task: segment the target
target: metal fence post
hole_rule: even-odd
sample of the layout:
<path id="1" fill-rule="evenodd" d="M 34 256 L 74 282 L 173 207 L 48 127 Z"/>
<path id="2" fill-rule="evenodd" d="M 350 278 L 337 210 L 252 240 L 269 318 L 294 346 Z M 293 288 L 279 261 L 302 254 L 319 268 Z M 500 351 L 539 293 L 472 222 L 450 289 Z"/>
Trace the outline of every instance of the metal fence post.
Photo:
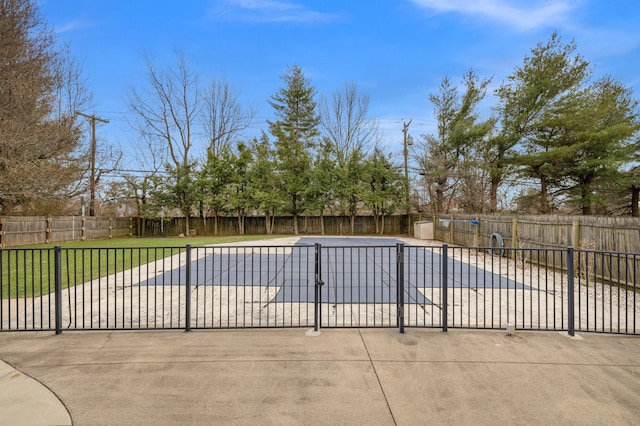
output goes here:
<path id="1" fill-rule="evenodd" d="M 315 259 L 314 270 L 315 274 L 314 293 L 314 331 L 318 332 L 320 327 L 321 313 L 321 304 L 320 306 L 321 298 L 321 286 L 324 284 L 321 279 L 321 244 L 317 243 L 315 245 Z"/>
<path id="2" fill-rule="evenodd" d="M 398 243 L 397 246 L 397 320 L 399 328 L 400 333 L 404 333 L 404 291 L 405 285 L 404 268 L 404 243 Z"/>
<path id="3" fill-rule="evenodd" d="M 61 268 L 62 264 L 61 257 L 61 246 L 54 246 L 54 280 L 55 292 L 54 296 L 55 310 L 55 334 L 61 334 L 62 330 L 62 272 Z"/>
<path id="4" fill-rule="evenodd" d="M 568 333 L 571 337 L 575 335 L 575 315 L 574 311 L 575 307 L 574 282 L 574 247 L 567 247 L 567 263 L 568 285 L 567 291 L 568 291 L 567 299 L 568 325 Z"/>
<path id="5" fill-rule="evenodd" d="M 448 245 L 443 243 L 442 250 L 442 269 L 441 273 L 442 287 L 441 289 L 442 293 L 442 331 L 447 333 L 448 329 Z"/>
<path id="6" fill-rule="evenodd" d="M 191 331 L 191 324 L 190 326 L 191 318 L 191 251 L 192 247 L 189 243 L 186 246 L 186 270 L 185 274 L 186 276 L 185 315 L 185 331 Z"/>

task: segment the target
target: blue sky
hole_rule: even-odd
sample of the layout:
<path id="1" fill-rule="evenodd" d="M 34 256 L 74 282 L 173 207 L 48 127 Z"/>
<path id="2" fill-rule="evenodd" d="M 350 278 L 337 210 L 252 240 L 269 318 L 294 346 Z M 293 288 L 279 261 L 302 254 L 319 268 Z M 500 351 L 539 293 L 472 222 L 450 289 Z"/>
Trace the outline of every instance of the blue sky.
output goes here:
<path id="1" fill-rule="evenodd" d="M 328 97 L 347 83 L 356 82 L 360 91 L 370 94 L 371 113 L 384 133 L 383 141 L 391 152 L 400 153 L 402 148 L 402 123 L 412 119 L 410 133 L 416 137 L 431 131 L 434 121 L 427 95 L 436 90 L 445 75 L 457 83 L 470 67 L 481 77 L 493 77 L 492 88 L 498 87 L 538 42 L 546 42 L 554 30 L 566 41 L 575 40 L 579 52 L 593 65 L 595 78 L 608 74 L 634 90 L 636 98 L 640 98 L 640 0 L 628 0 L 275 0 L 40 0 L 41 13 L 62 40 L 69 42 L 74 56 L 83 62 L 85 73 L 94 96 L 95 108 L 92 112 L 111 121 L 98 129 L 99 138 L 128 154 L 136 140 L 127 122 L 135 118 L 127 110 L 126 97 L 130 86 L 142 86 L 146 83 L 143 53 L 150 53 L 158 64 L 175 64 L 175 50 L 183 51 L 191 70 L 198 73 L 203 82 L 223 77 L 239 91 L 243 103 L 252 104 L 257 110 L 254 126 L 247 133 L 248 138 L 267 128 L 264 120 L 274 118 L 267 99 L 281 87 L 280 75 L 290 66 L 299 65 L 321 95 Z M 492 96 L 490 92 L 485 105 L 492 105 Z"/>

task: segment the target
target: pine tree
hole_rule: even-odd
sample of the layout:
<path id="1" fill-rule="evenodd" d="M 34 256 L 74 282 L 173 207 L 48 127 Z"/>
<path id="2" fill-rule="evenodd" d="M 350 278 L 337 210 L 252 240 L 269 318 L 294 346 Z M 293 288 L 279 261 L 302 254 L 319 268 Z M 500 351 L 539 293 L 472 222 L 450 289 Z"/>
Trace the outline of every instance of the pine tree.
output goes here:
<path id="1" fill-rule="evenodd" d="M 476 167 L 479 162 L 476 154 L 484 149 L 487 137 L 493 129 L 495 123 L 493 119 L 481 121 L 477 112 L 478 104 L 483 100 L 490 80 L 480 78 L 470 69 L 463 78 L 464 92 L 460 94 L 457 87 L 445 76 L 437 93 L 429 94 L 429 99 L 434 107 L 434 114 L 437 121 L 437 133 L 424 135 L 417 151 L 417 160 L 424 174 L 426 184 L 430 195 L 432 208 L 436 212 L 448 211 L 447 201 L 468 175 L 467 169 Z M 475 194 L 483 199 L 484 194 Z"/>
<path id="2" fill-rule="evenodd" d="M 404 198 L 405 190 L 405 179 L 403 175 L 390 161 L 379 148 L 375 148 L 372 154 L 367 159 L 364 164 L 364 177 L 366 191 L 362 194 L 365 204 L 373 212 L 376 229 L 376 233 L 381 234 L 384 232 L 384 219 L 386 215 L 392 214 L 405 202 Z"/>
<path id="3" fill-rule="evenodd" d="M 558 141 L 559 145 L 553 150 L 561 159 L 561 169 L 557 171 L 562 177 L 561 190 L 569 195 L 569 201 L 581 208 L 583 216 L 593 214 L 592 209 L 596 203 L 602 204 L 604 200 L 597 193 L 596 188 L 612 188 L 626 181 L 622 168 L 632 161 L 634 149 L 637 145 L 640 126 L 637 101 L 632 99 L 630 89 L 606 76 L 575 95 L 572 101 L 573 108 L 567 110 L 563 137 Z"/>
<path id="4" fill-rule="evenodd" d="M 557 184 L 563 156 L 566 151 L 554 151 L 564 133 L 566 110 L 575 94 L 581 89 L 591 74 L 588 61 L 576 53 L 576 43 L 563 44 L 561 37 L 555 32 L 546 44 L 539 43 L 524 60 L 523 66 L 519 67 L 508 77 L 508 81 L 499 87 L 497 94 L 500 100 L 500 118 L 502 126 L 502 136 L 495 139 L 501 149 L 511 150 L 517 147 L 517 154 L 512 155 L 511 162 L 519 167 L 522 176 L 539 180 L 540 184 L 540 213 L 548 213 L 550 209 L 549 200 L 550 187 Z"/>
<path id="5" fill-rule="evenodd" d="M 210 150 L 207 156 L 207 161 L 198 174 L 198 184 L 200 195 L 202 199 L 201 201 L 209 207 L 213 213 L 214 219 L 214 235 L 218 235 L 218 219 L 221 213 L 223 213 L 228 199 L 228 188 L 230 184 L 232 176 L 232 154 L 228 144 L 221 148 L 219 153 L 217 154 Z"/>
<path id="6" fill-rule="evenodd" d="M 293 216 L 294 224 L 294 233 L 298 235 L 298 216 L 304 213 L 307 206 L 305 196 L 310 180 L 310 174 L 312 159 L 312 151 L 316 145 L 316 140 L 319 134 L 319 117 L 316 112 L 315 89 L 304 75 L 300 67 L 294 65 L 281 77 L 284 85 L 269 101 L 278 119 L 274 122 L 268 121 L 269 131 L 276 138 L 274 142 L 280 189 L 286 201 L 286 211 Z"/>
<path id="7" fill-rule="evenodd" d="M 254 162 L 250 172 L 250 181 L 256 208 L 264 212 L 265 216 L 265 229 L 267 234 L 272 234 L 274 230 L 275 220 L 275 214 L 281 210 L 283 204 L 282 195 L 277 186 L 277 178 L 278 174 L 275 162 L 275 154 L 271 146 L 267 135 L 263 132 L 260 138 L 254 138 L 251 147 L 254 153 Z"/>

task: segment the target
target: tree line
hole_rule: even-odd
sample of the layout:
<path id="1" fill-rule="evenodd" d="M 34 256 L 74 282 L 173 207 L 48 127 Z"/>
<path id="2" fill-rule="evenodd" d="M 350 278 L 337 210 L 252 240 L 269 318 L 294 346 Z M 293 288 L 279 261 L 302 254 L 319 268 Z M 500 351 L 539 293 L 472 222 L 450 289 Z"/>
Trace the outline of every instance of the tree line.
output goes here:
<path id="1" fill-rule="evenodd" d="M 638 103 L 630 89 L 608 75 L 593 81 L 593 69 L 588 61 L 578 54 L 575 42 L 564 43 L 558 33 L 553 33 L 547 43 L 539 43 L 515 70 L 494 90 L 495 104 L 489 117 L 481 119 L 477 108 L 486 96 L 491 79 L 482 79 L 471 70 L 464 76 L 461 87 L 455 86 L 448 78 L 444 78 L 437 92 L 429 95 L 437 123 L 437 131 L 424 137 L 414 154 L 423 177 L 421 184 L 429 195 L 431 209 L 436 212 L 446 212 L 454 202 L 467 213 L 499 211 L 499 190 L 510 181 L 519 182 L 509 187 L 518 189 L 515 210 L 523 212 L 548 214 L 558 210 L 577 211 L 585 215 L 618 213 L 638 215 L 638 131 L 640 127 Z"/>
<path id="2" fill-rule="evenodd" d="M 492 78 L 482 78 L 470 69 L 458 84 L 445 76 L 436 91 L 427 95 L 437 125 L 410 148 L 411 178 L 409 182 L 380 143 L 381 133 L 369 110 L 370 98 L 349 82 L 325 99 L 299 66 L 291 66 L 280 76 L 282 86 L 267 100 L 275 118 L 266 121 L 259 136 L 248 139 L 244 135 L 255 122 L 255 110 L 241 103 L 238 91 L 225 79 L 213 79 L 204 83 L 178 51 L 174 64 L 157 64 L 151 55 L 146 55 L 146 85 L 132 88 L 127 95 L 128 109 L 137 117 L 132 123 L 138 173 L 121 172 L 117 178 L 95 177 L 104 210 L 108 199 L 115 206 L 132 205 L 141 217 L 158 217 L 177 210 L 188 219 L 196 214 L 216 221 L 220 215 L 236 215 L 241 233 L 246 215 L 264 214 L 267 234 L 271 232 L 275 215 L 292 215 L 296 226 L 299 215 L 350 215 L 352 226 L 357 213 L 364 211 L 374 215 L 379 233 L 384 229 L 384 217 L 409 208 L 425 208 L 433 212 L 448 212 L 455 206 L 467 212 L 494 212 L 507 208 L 525 212 L 550 213 L 561 209 L 592 213 L 638 214 L 638 103 L 630 89 L 608 75 L 594 80 L 593 66 L 578 53 L 575 42 L 565 43 L 556 32 L 546 42 L 538 44 L 497 88 L 488 94 Z M 76 207 L 79 199 L 87 193 L 90 165 L 87 124 L 76 112 L 93 108 L 90 92 L 79 65 L 38 14 L 36 3 L 30 0 L 0 0 L 0 65 L 3 77 L 0 83 L 0 214 L 53 212 Z M 105 155 L 98 170 L 118 170 L 118 155 Z M 504 199 L 515 199 L 514 206 L 504 206 Z"/>
<path id="3" fill-rule="evenodd" d="M 375 121 L 368 116 L 369 97 L 359 92 L 356 84 L 346 84 L 343 89 L 335 92 L 331 101 L 323 100 L 318 105 L 316 89 L 300 67 L 292 66 L 281 76 L 282 87 L 268 99 L 276 119 L 266 121 L 268 130 L 248 141 L 242 141 L 238 134 L 251 124 L 252 112 L 242 108 L 238 100 L 238 93 L 225 81 L 212 81 L 205 92 L 198 90 L 198 77 L 190 73 L 183 57 L 178 54 L 177 67 L 159 69 L 147 58 L 151 90 L 143 94 L 134 89 L 129 99 L 130 107 L 140 118 L 137 131 L 147 139 L 149 156 L 143 156 L 142 168 L 155 167 L 156 172 L 141 178 L 127 177 L 127 183 L 142 217 L 157 217 L 163 208 L 178 209 L 185 218 L 185 230 L 189 229 L 189 217 L 196 212 L 202 217 L 212 217 L 216 234 L 218 216 L 232 214 L 237 217 L 239 233 L 243 234 L 246 215 L 257 213 L 265 216 L 266 233 L 272 233 L 274 216 L 281 214 L 293 216 L 294 232 L 298 234 L 298 216 L 311 213 L 322 217 L 328 212 L 350 216 L 352 232 L 358 210 L 365 208 L 375 216 L 376 232 L 384 232 L 384 217 L 395 212 L 402 203 L 407 183 L 399 169 L 395 167 L 380 146 L 369 146 L 378 136 Z M 190 154 L 197 139 L 194 135 L 202 128 L 206 129 L 208 143 L 206 159 L 199 159 Z"/>

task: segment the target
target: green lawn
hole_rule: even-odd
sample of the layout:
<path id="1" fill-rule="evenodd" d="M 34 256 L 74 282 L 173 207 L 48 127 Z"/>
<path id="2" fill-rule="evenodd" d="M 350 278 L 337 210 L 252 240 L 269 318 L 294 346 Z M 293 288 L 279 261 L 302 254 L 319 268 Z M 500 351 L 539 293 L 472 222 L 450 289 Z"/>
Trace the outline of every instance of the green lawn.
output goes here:
<path id="1" fill-rule="evenodd" d="M 198 246 L 214 244 L 221 244 L 248 241 L 260 240 L 287 237 L 282 235 L 270 235 L 248 236 L 243 236 L 211 237 L 206 236 L 198 237 L 166 237 L 140 238 L 134 237 L 111 239 L 67 242 L 51 244 L 43 244 L 27 246 L 29 248 L 53 248 L 56 244 L 64 248 L 119 248 L 152 247 L 184 247 L 188 244 L 194 246 Z"/>
<path id="2" fill-rule="evenodd" d="M 127 238 L 60 243 L 62 250 L 61 257 L 62 287 L 66 288 L 104 276 L 126 270 L 130 268 L 179 253 L 185 250 L 186 245 L 199 246 L 276 238 L 283 236 L 235 236 L 233 237 L 199 237 L 181 238 L 177 237 L 159 238 Z M 45 295 L 53 292 L 54 274 L 54 244 L 32 246 L 0 250 L 0 263 L 2 284 L 0 295 L 2 299 Z"/>

